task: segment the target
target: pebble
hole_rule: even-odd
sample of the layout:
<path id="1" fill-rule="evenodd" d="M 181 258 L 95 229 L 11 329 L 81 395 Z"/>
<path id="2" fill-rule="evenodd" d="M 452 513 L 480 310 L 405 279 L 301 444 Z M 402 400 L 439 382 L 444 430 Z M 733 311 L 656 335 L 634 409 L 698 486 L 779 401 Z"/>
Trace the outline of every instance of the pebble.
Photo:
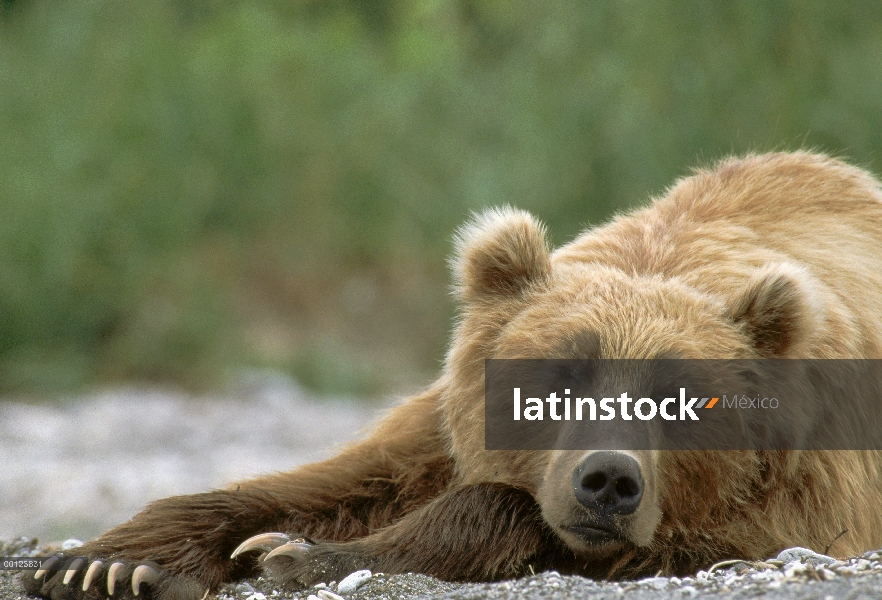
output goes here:
<path id="1" fill-rule="evenodd" d="M 344 600 L 343 597 L 335 593 L 325 589 L 318 591 L 317 596 L 322 600 Z"/>
<path id="2" fill-rule="evenodd" d="M 236 585 L 235 588 L 237 595 L 244 595 L 251 596 L 255 591 L 251 585 L 245 582 L 243 582 Z"/>
<path id="3" fill-rule="evenodd" d="M 836 562 L 834 558 L 829 556 L 817 553 L 809 549 L 800 547 L 793 547 L 782 551 L 778 554 L 777 559 L 786 563 L 797 561 L 805 563 L 810 563 L 814 565 L 821 564 L 830 564 Z"/>
<path id="4" fill-rule="evenodd" d="M 255 592 L 246 599 L 248 600 L 266 600 L 266 596 L 261 592 Z"/>
<path id="5" fill-rule="evenodd" d="M 680 594 L 690 597 L 695 597 L 699 593 L 697 588 L 691 585 L 687 585 L 680 588 Z"/>
<path id="6" fill-rule="evenodd" d="M 866 570 L 871 568 L 871 563 L 869 560 L 863 559 L 859 559 L 854 567 L 858 570 Z"/>
<path id="7" fill-rule="evenodd" d="M 85 543 L 79 539 L 71 538 L 62 542 L 61 547 L 62 550 L 70 550 L 81 546 Z"/>
<path id="8" fill-rule="evenodd" d="M 667 587 L 669 582 L 668 578 L 664 577 L 655 577 L 641 580 L 637 583 L 648 586 L 653 588 L 659 590 L 663 589 Z"/>
<path id="9" fill-rule="evenodd" d="M 340 581 L 337 587 L 338 593 L 343 594 L 351 593 L 355 591 L 372 577 L 372 574 L 370 570 L 360 570 L 349 575 Z"/>
<path id="10" fill-rule="evenodd" d="M 794 575 L 803 573 L 807 571 L 808 567 L 804 564 L 796 560 L 793 560 L 785 565 L 783 568 L 784 576 L 787 578 L 792 578 Z"/>

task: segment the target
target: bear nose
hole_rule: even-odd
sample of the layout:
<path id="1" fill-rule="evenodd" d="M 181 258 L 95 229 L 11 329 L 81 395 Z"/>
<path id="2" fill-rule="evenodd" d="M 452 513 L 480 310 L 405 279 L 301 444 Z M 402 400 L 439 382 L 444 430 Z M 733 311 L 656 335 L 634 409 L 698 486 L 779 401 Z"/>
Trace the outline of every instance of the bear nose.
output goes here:
<path id="1" fill-rule="evenodd" d="M 573 484 L 577 501 L 588 509 L 606 516 L 617 515 L 627 515 L 633 513 L 639 505 L 643 494 L 644 484 L 639 465 L 635 459 L 623 452 L 604 451 L 591 453 L 575 470 L 573 476 Z"/>

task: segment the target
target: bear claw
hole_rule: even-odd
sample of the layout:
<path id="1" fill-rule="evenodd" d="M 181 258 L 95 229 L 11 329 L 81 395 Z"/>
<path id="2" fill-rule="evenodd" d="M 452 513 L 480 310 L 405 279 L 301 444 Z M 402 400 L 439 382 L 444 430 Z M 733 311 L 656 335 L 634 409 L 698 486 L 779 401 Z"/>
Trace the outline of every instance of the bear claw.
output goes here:
<path id="1" fill-rule="evenodd" d="M 268 561 L 273 558 L 280 555 L 284 555 L 296 558 L 300 556 L 308 550 L 313 545 L 302 538 L 297 539 L 289 542 L 277 547 L 271 551 L 263 558 L 264 562 Z"/>
<path id="2" fill-rule="evenodd" d="M 69 585 L 74 576 L 79 572 L 83 565 L 85 561 L 81 558 L 77 558 L 72 561 L 64 575 L 62 582 L 63 585 Z"/>
<path id="3" fill-rule="evenodd" d="M 115 562 L 108 568 L 107 581 L 107 590 L 109 596 L 113 596 L 115 591 L 115 586 L 117 581 L 122 578 L 122 574 L 120 572 L 125 565 L 121 562 Z"/>
<path id="4" fill-rule="evenodd" d="M 60 559 L 56 556 L 53 556 L 43 563 L 42 567 L 35 572 L 33 576 L 35 580 L 42 577 L 58 563 Z"/>
<path id="5" fill-rule="evenodd" d="M 103 562 L 99 560 L 95 560 L 90 565 L 85 573 L 82 585 L 82 592 L 88 591 L 94 578 L 102 572 L 103 568 Z"/>
<path id="6" fill-rule="evenodd" d="M 239 555 L 245 552 L 258 549 L 268 552 L 273 552 L 276 548 L 288 543 L 290 539 L 285 533 L 265 533 L 253 536 L 247 539 L 234 550 L 230 558 L 234 559 Z"/>
<path id="7" fill-rule="evenodd" d="M 143 565 L 143 564 L 136 567 L 132 575 L 132 591 L 134 596 L 138 596 L 141 583 L 151 584 L 158 580 L 160 576 L 160 572 L 148 565 Z"/>

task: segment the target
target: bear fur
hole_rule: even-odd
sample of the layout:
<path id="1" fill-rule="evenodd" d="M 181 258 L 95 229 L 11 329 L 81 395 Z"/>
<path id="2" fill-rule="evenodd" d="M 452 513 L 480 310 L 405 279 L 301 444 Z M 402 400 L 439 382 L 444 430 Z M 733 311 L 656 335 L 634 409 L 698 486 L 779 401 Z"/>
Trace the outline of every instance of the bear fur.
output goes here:
<path id="1" fill-rule="evenodd" d="M 483 379 L 485 358 L 657 358 L 882 358 L 882 194 L 879 183 L 865 171 L 824 156 L 806 153 L 778 153 L 730 159 L 681 180 L 650 206 L 619 217 L 551 253 L 543 227 L 529 214 L 509 208 L 486 211 L 460 231 L 452 265 L 461 311 L 444 368 L 433 386 L 407 399 L 379 422 L 371 434 L 328 460 L 215 491 L 157 501 L 130 520 L 73 552 L 89 560 L 76 566 L 64 585 L 65 570 L 23 579 L 29 592 L 54 599 L 104 595 L 108 566 L 114 562 L 115 596 L 132 597 L 136 591 L 164 600 L 197 600 L 226 582 L 256 574 L 263 567 L 294 587 L 334 580 L 363 567 L 387 573 L 420 572 L 450 580 L 492 580 L 550 568 L 597 577 L 622 578 L 657 573 L 684 574 L 728 558 L 762 559 L 796 545 L 844 557 L 882 544 L 882 453 L 871 451 L 652 451 L 628 453 L 642 470 L 646 488 L 638 510 L 617 522 L 616 539 L 584 540 L 565 526 L 582 514 L 573 497 L 571 474 L 585 451 L 488 451 L 484 449 Z M 287 534 L 290 550 L 266 561 L 247 551 L 230 556 L 244 540 L 269 531 Z M 103 561 L 82 587 L 87 565 Z M 272 549 L 287 539 L 276 535 L 272 544 L 250 548 Z"/>

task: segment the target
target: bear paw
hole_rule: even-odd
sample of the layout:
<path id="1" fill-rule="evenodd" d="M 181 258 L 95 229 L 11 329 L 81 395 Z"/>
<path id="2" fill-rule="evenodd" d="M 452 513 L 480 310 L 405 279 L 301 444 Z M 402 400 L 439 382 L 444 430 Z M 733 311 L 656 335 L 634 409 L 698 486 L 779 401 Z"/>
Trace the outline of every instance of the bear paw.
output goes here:
<path id="1" fill-rule="evenodd" d="M 171 598 L 182 600 L 200 600 L 207 592 L 196 581 L 188 578 L 172 576 L 157 565 L 141 561 L 130 562 L 123 559 L 107 560 L 95 557 L 59 555 L 51 557 L 44 562 L 42 568 L 33 573 L 25 572 L 20 581 L 28 594 L 54 600 L 76 600 L 98 596 L 105 596 L 117 599 L 152 598 L 158 599 Z"/>
<path id="2" fill-rule="evenodd" d="M 358 570 L 373 567 L 375 563 L 369 557 L 348 548 L 349 544 L 343 543 L 318 543 L 303 536 L 291 536 L 281 533 L 265 533 L 250 538 L 237 547 L 230 558 L 235 558 L 241 554 L 255 550 L 265 551 L 260 558 L 264 570 L 270 575 L 284 585 L 297 589 L 303 589 L 321 582 L 339 580 L 344 576 Z"/>

